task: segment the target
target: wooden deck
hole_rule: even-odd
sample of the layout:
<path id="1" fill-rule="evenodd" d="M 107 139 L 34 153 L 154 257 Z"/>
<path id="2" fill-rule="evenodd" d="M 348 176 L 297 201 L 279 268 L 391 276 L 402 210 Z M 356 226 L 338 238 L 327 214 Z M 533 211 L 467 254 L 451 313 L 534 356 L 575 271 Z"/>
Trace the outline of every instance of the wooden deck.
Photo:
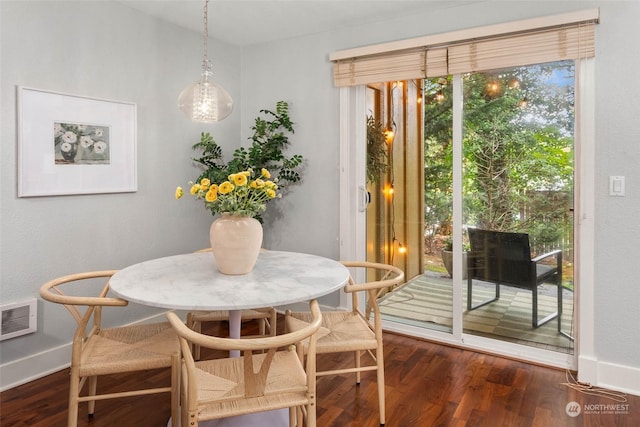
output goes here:
<path id="1" fill-rule="evenodd" d="M 466 333 L 485 336 L 516 343 L 567 353 L 573 353 L 573 341 L 557 332 L 557 320 L 553 320 L 538 328 L 531 328 L 531 292 L 502 285 L 500 300 L 469 312 L 466 309 L 466 280 L 463 285 L 463 328 Z M 452 279 L 436 273 L 427 273 L 412 279 L 404 285 L 385 295 L 379 302 L 384 319 L 412 325 L 440 330 L 450 330 L 452 325 Z M 539 317 L 556 311 L 556 286 L 544 284 L 539 290 Z M 565 288 L 563 298 L 562 330 L 569 333 L 572 329 L 573 293 Z M 493 285 L 482 286 L 474 284 L 474 301 L 478 302 L 490 298 L 494 291 Z"/>

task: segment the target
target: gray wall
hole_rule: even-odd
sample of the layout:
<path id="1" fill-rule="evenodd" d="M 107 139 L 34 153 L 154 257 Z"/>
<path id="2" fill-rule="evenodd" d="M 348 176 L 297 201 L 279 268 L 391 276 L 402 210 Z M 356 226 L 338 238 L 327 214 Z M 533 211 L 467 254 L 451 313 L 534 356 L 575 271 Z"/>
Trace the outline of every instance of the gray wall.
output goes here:
<path id="1" fill-rule="evenodd" d="M 477 3 L 391 21 L 382 20 L 379 25 L 342 30 L 244 48 L 213 44 L 216 76 L 237 102 L 237 109 L 227 121 L 209 126 L 194 125 L 183 119 L 174 107 L 178 92 L 198 76 L 200 36 L 143 16 L 116 3 L 90 2 L 22 3 L 0 2 L 2 58 L 0 84 L 2 92 L 1 203 L 1 298 L 6 303 L 34 297 L 41 283 L 55 276 L 83 270 L 119 268 L 144 259 L 184 252 L 206 245 L 206 229 L 212 218 L 196 203 L 172 200 L 174 187 L 194 177 L 190 146 L 202 131 L 210 131 L 226 148 L 245 143 L 257 110 L 273 106 L 277 100 L 288 100 L 295 125 L 294 150 L 308 158 L 304 181 L 267 213 L 265 246 L 273 249 L 296 250 L 337 258 L 339 254 L 339 114 L 338 91 L 332 84 L 328 53 L 347 48 L 593 7 L 601 7 L 601 24 L 597 27 L 596 88 L 596 158 L 595 171 L 596 228 L 595 293 L 595 356 L 600 362 L 622 367 L 637 377 L 640 372 L 639 312 L 640 288 L 635 283 L 635 246 L 640 230 L 634 216 L 640 207 L 639 131 L 638 127 L 640 88 L 636 75 L 640 65 L 638 44 L 622 40 L 640 40 L 640 3 L 630 2 L 513 2 Z M 15 84 L 138 103 L 138 193 L 17 199 L 16 194 Z M 66 313 L 40 303 L 39 333 L 1 343 L 2 363 L 28 357 L 68 341 Z M 619 199 L 607 196 L 608 175 L 626 175 L 628 196 Z M 83 18 L 100 15 L 101 32 L 92 32 L 92 27 L 61 27 L 60 22 L 85 22 Z M 153 314 L 139 307 L 124 321 Z"/>
<path id="2" fill-rule="evenodd" d="M 601 20 L 596 30 L 596 164 L 587 166 L 595 169 L 596 234 L 595 239 L 595 319 L 582 319 L 595 325 L 595 359 L 606 367 L 620 370 L 640 380 L 640 341 L 635 338 L 640 332 L 640 288 L 635 283 L 636 252 L 634 248 L 639 239 L 640 227 L 634 217 L 640 208 L 639 131 L 636 123 L 640 114 L 640 85 L 636 76 L 640 63 L 640 47 L 634 41 L 640 40 L 640 2 L 561 2 L 514 1 L 478 3 L 390 21 L 381 20 L 379 25 L 348 29 L 250 47 L 243 50 L 243 114 L 258 105 L 279 98 L 290 100 L 300 125 L 296 140 L 311 157 L 307 176 L 301 187 L 288 200 L 296 215 L 291 222 L 278 233 L 279 242 L 288 247 L 302 248 L 312 244 L 324 252 L 336 247 L 338 235 L 338 192 L 321 191 L 325 188 L 338 189 L 339 92 L 331 84 L 331 65 L 327 59 L 329 53 L 343 49 L 486 25 L 599 7 Z M 623 198 L 608 197 L 608 179 L 610 175 L 626 175 L 627 195 Z"/>
<path id="3" fill-rule="evenodd" d="M 20 2 L 2 1 L 0 5 L 1 20 L 1 80 L 2 108 L 0 260 L 1 299 L 3 303 L 18 302 L 36 296 L 41 283 L 58 276 L 83 271 L 121 268 L 143 260 L 192 251 L 208 245 L 208 230 L 212 217 L 202 204 L 188 199 L 175 201 L 174 190 L 199 174 L 191 163 L 192 144 L 198 141 L 201 131 L 210 131 L 230 152 L 240 140 L 240 110 L 235 111 L 226 121 L 211 125 L 192 124 L 177 110 L 177 97 L 181 90 L 199 78 L 202 49 L 201 35 L 159 21 L 114 2 Z M 79 95 L 137 103 L 137 123 L 138 191 L 133 193 L 17 198 L 17 174 L 16 89 L 18 85 Z M 64 308 L 39 301 L 38 333 L 1 342 L 2 364 L 35 354 L 70 341 L 71 319 Z M 236 99 L 240 100 L 240 53 L 237 47 L 212 42 L 209 50 L 225 60 L 216 64 L 216 78 Z M 140 306 L 132 306 L 106 322 L 123 323 L 153 315 L 156 311 Z"/>
<path id="4" fill-rule="evenodd" d="M 600 359 L 640 368 L 640 295 L 640 287 L 636 285 L 637 250 L 636 246 L 640 241 L 640 225 L 636 216 L 640 210 L 640 129 L 637 122 L 640 117 L 640 83 L 634 75 L 640 66 L 640 2 L 603 2 L 601 6 L 602 25 L 597 30 L 596 87 L 596 149 L 595 180 L 596 184 L 595 277 L 595 339 L 597 355 Z M 608 177 L 613 175 L 626 176 L 626 198 L 608 197 Z M 640 384 L 640 374 L 636 373 L 637 384 Z"/>

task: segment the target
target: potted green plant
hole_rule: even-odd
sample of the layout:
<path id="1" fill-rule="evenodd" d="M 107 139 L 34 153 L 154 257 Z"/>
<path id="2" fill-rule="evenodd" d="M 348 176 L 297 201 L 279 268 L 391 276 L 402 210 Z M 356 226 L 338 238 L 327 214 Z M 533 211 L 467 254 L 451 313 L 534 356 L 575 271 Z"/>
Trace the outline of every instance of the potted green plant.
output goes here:
<path id="1" fill-rule="evenodd" d="M 252 128 L 253 134 L 249 139 L 253 142 L 249 148 L 241 147 L 235 150 L 231 160 L 225 162 L 221 148 L 209 133 L 202 133 L 200 142 L 194 144 L 192 148 L 201 152 L 201 156 L 191 159 L 203 167 L 203 171 L 195 181 L 207 178 L 212 182 L 221 182 L 227 179 L 230 174 L 238 173 L 251 169 L 255 171 L 266 169 L 270 172 L 272 179 L 277 181 L 281 189 L 301 180 L 301 171 L 304 158 L 300 155 L 296 154 L 289 156 L 285 152 L 290 144 L 289 135 L 294 133 L 293 123 L 290 119 L 288 112 L 288 103 L 284 101 L 278 101 L 275 111 L 266 109 L 260 110 L 261 116 L 256 117 Z"/>
<path id="2" fill-rule="evenodd" d="M 212 224 L 210 230 L 211 247 L 219 270 L 225 274 L 245 274 L 253 269 L 262 243 L 263 232 L 261 215 L 265 210 L 269 201 L 282 196 L 282 191 L 285 185 L 300 181 L 303 157 L 299 155 L 288 156 L 283 152 L 289 144 L 288 133 L 293 133 L 293 124 L 288 115 L 288 103 L 281 101 L 277 103 L 275 111 L 265 110 L 259 111 L 267 117 L 257 117 L 253 128 L 252 145 L 248 148 L 241 147 L 235 150 L 232 159 L 228 162 L 224 162 L 222 150 L 209 133 L 202 133 L 200 142 L 194 144 L 193 149 L 202 151 L 201 156 L 192 159 L 205 168 L 195 182 L 189 182 L 189 193 L 197 199 L 202 200 L 205 206 L 213 215 L 222 214 Z M 176 199 L 180 199 L 184 193 L 183 187 L 178 187 L 175 192 Z"/>
<path id="3" fill-rule="evenodd" d="M 388 149 L 386 140 L 386 136 L 383 125 L 372 116 L 367 116 L 367 123 L 367 182 L 372 183 L 378 182 L 382 175 L 389 169 L 388 158 Z"/>
<path id="4" fill-rule="evenodd" d="M 443 263 L 448 273 L 449 277 L 453 277 L 453 244 L 452 237 L 448 236 L 443 242 L 443 246 L 441 251 L 441 255 Z M 463 243 L 463 269 L 462 273 L 463 275 L 463 279 L 467 279 L 467 253 L 469 249 L 468 243 Z"/>
<path id="5" fill-rule="evenodd" d="M 288 134 L 294 133 L 293 124 L 288 114 L 288 104 L 284 101 L 278 101 L 275 111 L 265 109 L 259 111 L 263 116 L 256 117 L 251 138 L 252 142 L 249 148 L 241 147 L 234 151 L 232 159 L 227 162 L 224 159 L 222 149 L 209 133 L 202 133 L 200 141 L 192 146 L 193 150 L 201 151 L 201 155 L 192 159 L 204 169 L 196 180 L 188 183 L 192 193 L 197 190 L 193 186 L 202 182 L 219 185 L 227 181 L 233 182 L 232 175 L 237 174 L 245 174 L 251 170 L 250 174 L 259 175 L 266 170 L 272 183 L 276 183 L 280 198 L 288 186 L 300 181 L 302 176 L 303 156 L 296 154 L 288 156 L 285 152 L 290 143 Z M 205 207 L 215 215 L 229 210 L 227 204 L 218 202 L 208 202 L 204 196 L 200 198 L 205 201 Z M 266 203 L 273 198 L 269 198 L 261 201 L 260 207 L 244 213 L 261 221 L 261 214 L 266 208 Z M 183 193 L 180 187 L 176 191 L 176 198 Z M 255 178 L 265 178 L 263 175 Z"/>

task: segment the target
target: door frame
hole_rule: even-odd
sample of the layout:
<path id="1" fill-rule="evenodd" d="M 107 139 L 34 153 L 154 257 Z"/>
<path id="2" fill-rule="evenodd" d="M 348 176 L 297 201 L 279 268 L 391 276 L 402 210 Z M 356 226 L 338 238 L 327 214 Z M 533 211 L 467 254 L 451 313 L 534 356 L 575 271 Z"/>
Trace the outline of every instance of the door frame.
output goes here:
<path id="1" fill-rule="evenodd" d="M 576 60 L 576 117 L 574 153 L 575 164 L 574 193 L 575 219 L 575 295 L 574 324 L 577 331 L 573 355 L 462 333 L 462 322 L 461 291 L 456 293 L 454 287 L 454 325 L 452 333 L 442 332 L 383 320 L 383 326 L 386 331 L 401 333 L 481 352 L 487 352 L 530 362 L 578 370 L 580 380 L 594 382 L 597 377 L 597 358 L 594 353 L 594 260 L 595 166 L 595 97 L 594 58 Z M 340 259 L 364 260 L 366 256 L 366 179 L 365 173 L 366 133 L 365 85 L 340 88 Z M 346 308 L 349 303 L 344 292 L 340 298 L 340 306 Z M 460 318 L 456 324 L 456 316 Z"/>

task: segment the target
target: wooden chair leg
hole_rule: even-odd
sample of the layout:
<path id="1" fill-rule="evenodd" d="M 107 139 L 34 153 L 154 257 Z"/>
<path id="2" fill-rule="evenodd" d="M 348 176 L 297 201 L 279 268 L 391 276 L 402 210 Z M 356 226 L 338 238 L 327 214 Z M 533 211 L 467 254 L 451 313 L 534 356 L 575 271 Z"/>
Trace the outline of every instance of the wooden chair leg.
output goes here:
<path id="1" fill-rule="evenodd" d="M 181 405 L 182 403 L 180 417 L 181 422 L 180 427 L 184 426 L 188 426 L 188 413 L 186 405 L 186 401 L 185 399 L 181 399 Z"/>
<path id="2" fill-rule="evenodd" d="M 171 379 L 171 414 L 172 426 L 178 427 L 180 418 L 180 381 L 181 359 L 179 354 L 175 354 L 172 356 Z"/>
<path id="3" fill-rule="evenodd" d="M 91 396 L 95 396 L 97 391 L 97 376 L 91 376 L 90 378 L 89 376 L 88 395 Z M 88 416 L 92 418 L 95 412 L 95 406 L 96 402 L 95 400 L 92 400 L 88 401 Z"/>
<path id="4" fill-rule="evenodd" d="M 359 369 L 361 366 L 361 352 L 359 351 L 355 351 L 354 354 L 354 360 L 355 368 L 359 370 L 355 370 L 356 378 L 356 384 L 360 385 L 361 379 L 361 373 Z"/>
<path id="5" fill-rule="evenodd" d="M 78 409 L 79 401 L 78 403 L 79 391 L 80 379 L 77 372 L 77 369 L 72 368 L 70 374 L 69 406 L 68 409 L 68 427 L 77 427 L 78 413 Z"/>
<path id="6" fill-rule="evenodd" d="M 306 416 L 307 414 L 306 421 L 306 426 L 309 427 L 316 427 L 316 409 L 315 402 L 313 402 L 308 405 L 307 404 Z"/>
<path id="7" fill-rule="evenodd" d="M 201 350 L 200 345 L 196 344 L 195 343 L 194 348 L 193 355 L 195 360 L 200 360 L 201 356 Z M 202 325 L 203 324 L 199 321 L 195 321 L 193 322 L 193 326 L 194 327 L 190 328 L 199 333 L 201 333 Z"/>
<path id="8" fill-rule="evenodd" d="M 190 311 L 187 315 L 185 322 L 185 323 L 187 326 L 189 328 L 193 330 L 194 328 L 194 323 L 195 323 L 192 316 L 193 316 L 191 312 Z M 193 355 L 195 351 L 195 344 L 194 346 L 191 342 L 190 344 L 190 348 Z"/>
<path id="9" fill-rule="evenodd" d="M 186 416 L 184 417 L 185 421 L 181 426 L 198 427 L 199 425 L 197 411 L 191 411 L 187 410 Z"/>
<path id="10" fill-rule="evenodd" d="M 277 312 L 273 311 L 269 320 L 269 326 L 270 336 L 276 336 L 277 332 L 276 328 L 277 318 Z"/>
<path id="11" fill-rule="evenodd" d="M 297 427 L 302 427 L 304 418 L 303 414 L 302 407 L 295 407 L 295 421 L 294 425 Z M 295 347 L 296 352 L 299 360 L 304 366 L 305 359 L 304 350 L 304 346 L 299 342 Z"/>
<path id="12" fill-rule="evenodd" d="M 377 369 L 377 374 L 378 396 L 379 404 L 380 424 L 383 425 L 385 424 L 385 386 L 384 365 L 384 361 L 382 352 L 376 351 Z"/>
<path id="13" fill-rule="evenodd" d="M 297 408 L 291 407 L 289 409 L 289 427 L 296 427 L 296 414 Z"/>

